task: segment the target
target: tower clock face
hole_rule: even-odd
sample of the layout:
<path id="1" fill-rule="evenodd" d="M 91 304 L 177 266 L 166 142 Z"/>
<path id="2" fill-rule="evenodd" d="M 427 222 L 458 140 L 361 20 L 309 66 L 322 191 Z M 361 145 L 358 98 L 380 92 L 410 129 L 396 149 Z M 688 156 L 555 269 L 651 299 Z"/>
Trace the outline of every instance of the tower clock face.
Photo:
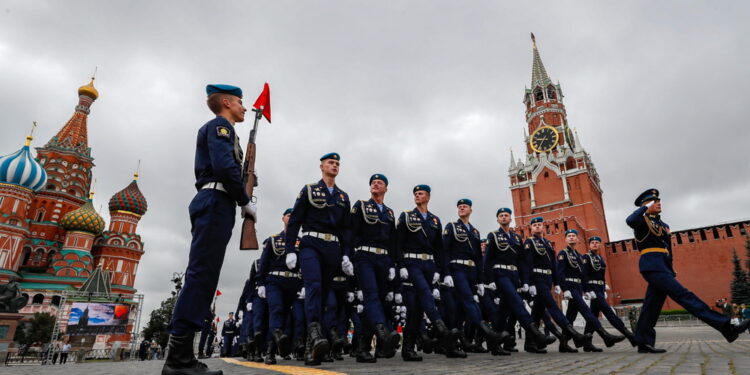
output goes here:
<path id="1" fill-rule="evenodd" d="M 559 138 L 557 131 L 551 126 L 544 126 L 539 128 L 531 135 L 530 144 L 532 149 L 537 152 L 545 152 L 549 151 L 557 145 Z"/>

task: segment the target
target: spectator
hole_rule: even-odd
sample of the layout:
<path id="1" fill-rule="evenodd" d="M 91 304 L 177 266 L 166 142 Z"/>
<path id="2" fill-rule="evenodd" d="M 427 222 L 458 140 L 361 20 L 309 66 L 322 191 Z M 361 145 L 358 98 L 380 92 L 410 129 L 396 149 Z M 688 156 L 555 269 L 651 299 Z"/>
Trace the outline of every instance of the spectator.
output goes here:
<path id="1" fill-rule="evenodd" d="M 142 362 L 146 359 L 150 345 L 149 341 L 145 338 L 141 343 L 139 347 L 139 358 Z"/>
<path id="2" fill-rule="evenodd" d="M 68 355 L 71 349 L 71 344 L 67 342 L 64 342 L 62 346 L 60 361 L 61 365 L 66 363 L 68 358 Z"/>

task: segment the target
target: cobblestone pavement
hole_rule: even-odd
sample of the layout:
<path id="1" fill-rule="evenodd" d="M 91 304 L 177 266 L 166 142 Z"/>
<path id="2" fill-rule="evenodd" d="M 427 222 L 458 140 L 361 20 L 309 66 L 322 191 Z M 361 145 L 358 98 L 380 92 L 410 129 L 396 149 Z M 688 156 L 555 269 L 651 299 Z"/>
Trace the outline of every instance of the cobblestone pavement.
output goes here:
<path id="1" fill-rule="evenodd" d="M 205 361 L 211 369 L 222 369 L 225 374 L 259 375 L 290 374 L 312 375 L 361 374 L 417 374 L 421 375 L 464 374 L 476 375 L 485 373 L 500 374 L 709 374 L 750 374 L 750 335 L 744 335 L 733 344 L 729 344 L 715 331 L 707 327 L 692 327 L 688 328 L 659 328 L 657 346 L 669 350 L 664 354 L 639 354 L 625 342 L 621 343 L 600 353 L 561 354 L 556 352 L 557 345 L 549 346 L 550 354 L 538 355 L 521 352 L 508 357 L 494 357 L 488 354 L 472 354 L 466 359 L 450 359 L 437 355 L 424 355 L 424 362 L 403 362 L 398 355 L 392 359 L 380 360 L 375 364 L 360 364 L 348 357 L 343 361 L 315 367 L 303 367 L 300 362 L 280 360 L 279 365 L 271 366 L 245 362 L 238 359 L 212 359 Z M 114 375 L 159 374 L 164 361 L 70 364 L 63 366 L 20 366 L 0 367 L 0 373 L 10 375 L 72 375 L 110 374 Z M 597 346 L 603 346 L 600 340 Z"/>

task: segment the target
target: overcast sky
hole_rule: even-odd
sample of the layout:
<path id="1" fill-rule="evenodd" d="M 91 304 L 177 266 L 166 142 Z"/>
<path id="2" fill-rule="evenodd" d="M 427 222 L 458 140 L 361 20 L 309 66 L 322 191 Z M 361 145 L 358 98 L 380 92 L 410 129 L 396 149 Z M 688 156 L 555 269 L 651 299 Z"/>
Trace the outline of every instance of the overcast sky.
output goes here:
<path id="1" fill-rule="evenodd" d="M 368 177 L 377 171 L 391 180 L 385 203 L 398 211 L 412 208 L 411 187 L 422 182 L 433 186 L 431 209 L 445 222 L 456 218 L 455 201 L 466 196 L 474 201 L 473 223 L 484 233 L 494 229 L 496 208 L 512 205 L 508 185 L 509 148 L 524 156 L 524 87 L 530 84 L 532 56 L 529 32 L 533 32 L 551 80 L 561 83 L 570 126 L 577 129 L 600 174 L 611 240 L 630 237 L 624 220 L 636 195 L 649 186 L 662 190 L 665 221 L 678 230 L 750 217 L 747 105 L 750 83 L 747 2 L 590 2 L 538 1 L 517 6 L 497 1 L 210 1 L 120 1 L 0 1 L 0 154 L 12 153 L 21 146 L 33 120 L 39 122 L 34 146 L 44 145 L 70 117 L 77 102 L 76 92 L 98 66 L 96 86 L 100 93 L 89 114 L 89 142 L 95 162 L 96 208 L 129 183 L 139 158 L 142 162 L 140 186 L 150 206 L 138 229 L 146 245 L 135 286 L 145 295 L 144 319 L 169 293 L 172 272 L 185 270 L 190 240 L 187 206 L 195 193 L 193 167 L 196 130 L 212 116 L 205 106 L 205 84 L 226 83 L 241 86 L 250 105 L 267 81 L 272 93 L 273 125 L 263 122 L 258 136 L 259 236 L 264 238 L 281 229 L 281 211 L 291 206 L 302 185 L 319 180 L 318 157 L 333 150 L 343 155 L 338 185 L 354 199 L 368 198 Z M 260 252 L 238 252 L 238 227 L 228 249 L 220 282 L 219 314 L 223 317 L 235 307 L 251 262 Z M 244 147 L 252 121 L 236 125 Z"/>

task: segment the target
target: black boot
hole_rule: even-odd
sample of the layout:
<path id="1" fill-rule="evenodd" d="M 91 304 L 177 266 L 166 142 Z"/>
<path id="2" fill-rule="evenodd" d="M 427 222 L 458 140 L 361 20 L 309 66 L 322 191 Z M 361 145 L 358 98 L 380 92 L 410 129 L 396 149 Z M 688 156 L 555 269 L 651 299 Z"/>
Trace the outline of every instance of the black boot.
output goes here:
<path id="1" fill-rule="evenodd" d="M 305 365 L 320 365 L 321 361 L 327 354 L 330 350 L 330 343 L 322 336 L 322 328 L 318 322 L 314 322 L 309 324 L 307 329 L 308 335 L 305 356 Z"/>
<path id="2" fill-rule="evenodd" d="M 456 330 L 449 330 L 442 320 L 433 321 L 433 329 L 435 334 L 440 338 L 441 345 L 447 358 L 466 358 L 466 353 L 456 347 L 456 343 L 459 337 L 459 332 Z"/>
<path id="3" fill-rule="evenodd" d="M 615 344 L 624 340 L 625 340 L 625 336 L 619 335 L 613 335 L 606 331 L 603 327 L 599 327 L 596 331 L 600 336 L 603 340 L 606 346 L 607 347 L 611 347 L 615 345 Z"/>
<path id="4" fill-rule="evenodd" d="M 422 352 L 426 353 L 427 354 L 431 354 L 434 350 L 435 347 L 437 343 L 437 341 L 431 337 L 427 331 L 424 331 L 420 333 L 420 340 Z"/>
<path id="5" fill-rule="evenodd" d="M 162 375 L 223 375 L 223 371 L 219 370 L 213 371 L 208 369 L 206 365 L 196 359 L 194 355 L 193 348 L 194 333 L 192 332 L 182 336 L 170 335 L 168 345 L 167 357 L 162 370 Z"/>
<path id="6" fill-rule="evenodd" d="M 604 351 L 602 349 L 595 346 L 594 346 L 592 342 L 593 338 L 591 335 L 586 341 L 583 346 L 583 350 L 586 352 L 600 352 Z"/>
<path id="7" fill-rule="evenodd" d="M 630 346 L 636 347 L 638 344 L 633 333 L 629 330 L 626 328 L 624 328 L 623 334 L 629 342 L 632 345 Z"/>
<path id="8" fill-rule="evenodd" d="M 740 320 L 739 324 L 735 325 L 728 323 L 728 327 L 723 330 L 722 334 L 729 343 L 731 343 L 737 339 L 741 333 L 748 331 L 748 327 L 750 327 L 750 319 L 745 319 L 741 321 Z"/>
<path id="9" fill-rule="evenodd" d="M 483 334 L 487 343 L 487 350 L 493 350 L 500 349 L 501 345 L 511 336 L 506 332 L 504 331 L 500 333 L 495 332 L 489 324 L 489 323 L 485 321 L 481 321 L 479 325 L 479 329 Z"/>
<path id="10" fill-rule="evenodd" d="M 399 334 L 395 331 L 390 331 L 386 328 L 384 324 L 375 324 L 375 334 L 378 340 L 378 344 L 377 347 L 386 358 L 390 358 L 394 356 L 399 342 L 400 338 Z"/>
<path id="11" fill-rule="evenodd" d="M 568 345 L 569 338 L 563 333 L 562 333 L 561 337 L 557 338 L 559 339 L 559 352 L 562 353 L 578 353 L 578 350 Z M 585 347 L 585 343 L 584 341 L 584 345 Z"/>
<path id="12" fill-rule="evenodd" d="M 267 343 L 267 350 L 264 363 L 267 365 L 274 365 L 277 363 L 275 355 L 276 353 L 276 345 L 275 341 L 271 341 Z"/>
<path id="13" fill-rule="evenodd" d="M 330 330 L 331 353 L 331 356 L 337 360 L 343 360 L 343 357 L 341 355 L 341 351 L 343 350 L 344 342 L 343 338 L 339 337 L 338 332 L 336 327 L 332 327 Z"/>
<path id="14" fill-rule="evenodd" d="M 482 334 L 478 329 L 475 334 L 473 346 L 474 352 L 479 353 L 486 353 L 490 351 L 484 347 L 482 343 L 487 342 Z"/>
<path id="15" fill-rule="evenodd" d="M 414 348 L 415 346 L 415 338 L 412 334 L 408 334 L 404 333 L 404 341 L 401 353 L 402 359 L 405 361 L 421 361 L 424 359 L 418 355 Z"/>
<path id="16" fill-rule="evenodd" d="M 536 342 L 537 347 L 543 348 L 544 347 L 551 344 L 556 340 L 554 336 L 548 336 L 541 332 L 536 323 L 531 323 L 529 327 L 525 329 L 527 338 L 528 340 L 529 336 Z"/>
<path id="17" fill-rule="evenodd" d="M 199 348 L 198 357 L 196 358 L 201 359 L 203 359 L 208 358 L 204 355 L 203 348 Z"/>
<path id="18" fill-rule="evenodd" d="M 524 346 L 524 350 L 529 353 L 542 354 L 547 353 L 547 351 L 542 347 L 538 346 L 536 341 L 532 338 L 532 336 L 527 334 L 525 340 Z"/>
<path id="19" fill-rule="evenodd" d="M 296 338 L 295 338 L 292 347 L 293 345 L 293 355 L 295 360 L 300 361 L 304 360 L 305 345 L 301 342 L 303 341 L 298 337 Z"/>
<path id="20" fill-rule="evenodd" d="M 648 353 L 657 354 L 666 353 L 667 351 L 666 349 L 656 348 L 651 345 L 645 344 L 641 344 L 639 345 L 638 346 L 638 353 Z"/>
<path id="21" fill-rule="evenodd" d="M 580 332 L 576 331 L 572 324 L 568 324 L 568 326 L 562 327 L 562 331 L 567 337 L 572 338 L 576 347 L 582 347 L 584 342 L 586 341 L 586 335 L 580 333 Z"/>
<path id="22" fill-rule="evenodd" d="M 370 353 L 372 337 L 368 335 L 359 335 L 357 338 L 357 352 L 356 361 L 360 363 L 376 363 L 376 358 Z"/>
<path id="23" fill-rule="evenodd" d="M 288 357 L 290 349 L 289 344 L 289 337 L 282 333 L 281 329 L 275 329 L 272 335 L 278 354 L 282 357 Z"/>

